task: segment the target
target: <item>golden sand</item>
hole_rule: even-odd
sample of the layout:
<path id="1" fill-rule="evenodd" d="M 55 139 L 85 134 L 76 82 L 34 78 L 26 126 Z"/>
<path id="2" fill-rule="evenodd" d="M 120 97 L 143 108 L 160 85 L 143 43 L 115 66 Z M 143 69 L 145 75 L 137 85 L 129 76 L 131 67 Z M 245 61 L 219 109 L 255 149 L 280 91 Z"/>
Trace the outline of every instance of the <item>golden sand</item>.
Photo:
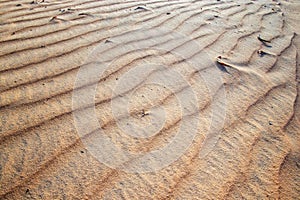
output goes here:
<path id="1" fill-rule="evenodd" d="M 195 1 L 185 0 L 140 1 L 50 0 L 27 1 L 23 0 L 14 1 L 2 0 L 0 6 L 0 199 L 300 199 L 300 101 L 299 96 L 300 58 L 299 54 L 300 44 L 300 3 L 296 0 Z M 171 143 L 183 124 L 183 135 L 173 152 L 180 153 L 178 158 L 164 166 L 167 161 L 166 154 L 161 153 L 149 158 L 158 162 L 151 167 L 151 163 L 141 162 L 145 169 L 151 168 L 150 172 L 144 173 L 134 171 L 139 163 L 139 156 L 123 162 L 121 155 L 113 154 L 108 147 L 100 145 L 99 151 L 105 151 L 111 166 L 96 157 L 88 145 L 97 140 L 97 126 L 90 123 L 96 118 L 100 125 L 104 135 L 112 141 L 114 145 L 128 152 L 147 154 Z M 111 63 L 99 79 L 92 70 L 78 82 L 76 78 L 81 70 L 99 61 Z M 158 119 L 156 125 L 147 129 L 152 135 L 140 138 L 129 135 L 139 129 L 121 129 L 132 123 L 142 127 L 150 123 L 152 119 Z M 94 107 L 88 104 L 74 104 L 74 88 L 86 96 L 90 90 L 95 92 Z M 74 112 L 86 118 L 87 127 L 76 124 Z M 121 98 L 130 93 L 128 105 L 122 104 Z M 137 68 L 153 62 L 162 66 Z M 174 78 L 173 72 L 180 73 L 183 78 Z M 153 80 L 153 84 L 143 85 L 144 80 Z M 99 70 L 102 65 L 92 65 L 91 69 Z M 89 119 L 89 113 L 94 113 L 94 118 Z M 131 117 L 123 113 L 127 109 Z M 158 107 L 164 107 L 163 113 Z M 194 126 L 193 120 L 199 123 Z M 193 95 L 197 98 L 192 102 Z"/>

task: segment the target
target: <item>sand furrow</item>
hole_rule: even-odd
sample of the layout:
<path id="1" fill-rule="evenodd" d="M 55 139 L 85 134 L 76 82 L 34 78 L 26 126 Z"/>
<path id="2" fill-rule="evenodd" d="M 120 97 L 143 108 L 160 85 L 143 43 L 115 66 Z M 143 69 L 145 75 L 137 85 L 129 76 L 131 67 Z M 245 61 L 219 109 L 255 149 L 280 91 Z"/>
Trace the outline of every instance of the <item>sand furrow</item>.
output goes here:
<path id="1" fill-rule="evenodd" d="M 256 199 L 297 199 L 299 195 L 299 75 L 299 28 L 295 17 L 300 8 L 296 1 L 272 0 L 252 1 L 165 0 L 155 1 L 103 1 L 89 0 L 59 1 L 51 0 L 28 2 L 22 0 L 15 2 L 0 1 L 0 42 L 2 46 L 0 53 L 0 199 Z M 137 169 L 151 171 L 146 173 L 126 172 Z M 170 160 L 170 154 L 177 158 L 165 166 Z"/>

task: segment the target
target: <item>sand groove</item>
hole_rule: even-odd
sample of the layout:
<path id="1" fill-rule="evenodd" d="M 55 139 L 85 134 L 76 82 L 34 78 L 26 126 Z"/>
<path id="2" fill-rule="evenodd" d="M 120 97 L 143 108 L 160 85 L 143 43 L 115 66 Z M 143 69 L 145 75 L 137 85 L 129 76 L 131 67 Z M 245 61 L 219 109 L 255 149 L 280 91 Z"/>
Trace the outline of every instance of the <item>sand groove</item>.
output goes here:
<path id="1" fill-rule="evenodd" d="M 300 8 L 299 1 L 248 0 L 244 1 L 175 0 L 143 1 L 102 1 L 90 0 L 58 1 L 54 0 L 29 2 L 22 1 L 0 1 L 0 118 L 0 199 L 212 199 L 299 199 L 300 169 L 300 127 L 299 114 L 300 46 L 299 27 L 292 20 Z M 186 152 L 177 160 L 162 170 L 144 174 L 124 172 L 101 163 L 87 149 L 85 141 L 95 140 L 100 129 L 94 126 L 84 135 L 79 135 L 73 117 L 73 112 L 92 112 L 93 106 L 104 135 L 108 136 L 116 146 L 132 152 L 149 152 L 168 144 L 175 136 L 184 120 L 191 120 L 196 116 L 199 124 L 196 128 L 197 134 Z M 119 125 L 128 121 L 128 115 L 113 116 L 111 104 L 129 94 L 131 99 L 128 109 L 132 121 L 142 126 L 155 116 L 154 110 L 164 106 L 166 114 L 165 125 L 151 137 L 138 139 L 127 135 Z M 99 64 L 99 60 L 86 63 L 87 56 L 101 44 L 103 48 L 98 52 L 111 67 L 96 82 L 93 78 L 85 80 L 75 89 L 74 83 L 81 68 Z M 115 93 L 113 89 L 127 72 L 146 63 L 159 63 L 166 67 L 146 72 L 141 77 L 147 77 L 130 89 Z M 156 85 L 145 86 L 148 80 L 169 73 L 168 69 L 180 72 L 189 85 L 179 82 L 173 91 Z M 72 96 L 75 90 L 84 93 L 97 85 L 94 104 L 87 104 L 80 107 L 72 107 Z M 191 88 L 197 97 L 196 109 L 182 113 L 178 96 L 184 95 Z M 206 157 L 200 157 L 206 136 L 211 129 L 219 134 L 215 145 Z M 212 89 L 207 87 L 205 77 L 221 72 L 222 82 L 211 80 Z M 218 123 L 210 126 L 211 113 L 216 107 L 219 111 L 214 114 Z M 223 124 L 220 110 L 226 101 L 226 117 Z M 129 167 L 143 156 L 138 156 L 122 164 Z M 180 33 L 181 39 L 170 37 L 171 33 Z M 146 49 L 129 49 L 133 46 L 147 46 Z M 139 35 L 140 27 L 145 34 L 152 32 L 145 37 Z M 199 66 L 188 65 L 196 58 Z M 110 57 L 110 52 L 116 52 L 116 57 Z M 184 57 L 177 56 L 174 52 L 181 52 Z M 197 60 L 204 55 L 210 59 Z M 161 28 L 167 32 L 154 32 Z M 195 128 L 190 125 L 188 132 Z M 169 51 L 163 51 L 167 46 Z"/>

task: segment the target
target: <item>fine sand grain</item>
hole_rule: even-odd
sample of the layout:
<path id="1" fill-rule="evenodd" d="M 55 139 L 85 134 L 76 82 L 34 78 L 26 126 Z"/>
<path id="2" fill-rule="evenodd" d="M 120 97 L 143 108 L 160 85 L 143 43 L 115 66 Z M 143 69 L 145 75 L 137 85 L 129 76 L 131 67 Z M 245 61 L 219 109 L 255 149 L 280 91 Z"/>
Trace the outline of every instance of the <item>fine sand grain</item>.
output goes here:
<path id="1" fill-rule="evenodd" d="M 114 0 L 106 1 L 86 0 L 20 0 L 16 1 L 0 0 L 0 199 L 300 199 L 300 65 L 300 2 L 296 0 L 203 0 L 197 1 L 185 0 L 131 1 Z M 159 149 L 175 140 L 182 127 L 184 134 L 172 151 L 172 155 L 186 149 L 172 162 L 160 169 L 161 164 L 154 165 L 155 169 L 147 173 L 127 172 L 138 165 L 140 156 L 122 162 L 122 156 L 109 151 L 109 147 L 100 144 L 99 151 L 108 152 L 104 157 L 113 165 L 107 165 L 92 152 L 89 144 L 97 140 L 99 127 L 77 125 L 74 113 L 85 117 L 87 125 L 97 118 L 104 135 L 110 139 L 115 146 L 134 154 L 144 154 Z M 95 113 L 91 104 L 80 104 L 83 98 L 74 103 L 74 88 L 85 97 L 95 88 Z M 157 119 L 157 124 L 141 132 L 140 139 L 129 134 L 137 132 L 138 128 L 121 128 L 134 123 L 140 127 L 153 123 L 152 119 Z M 101 70 L 104 62 L 111 64 L 99 78 L 95 72 Z M 166 154 L 162 153 L 149 158 L 167 162 Z M 81 69 L 92 69 L 78 81 L 77 77 Z M 163 85 L 143 83 L 150 80 L 161 81 Z M 144 169 L 152 169 L 150 163 L 142 162 Z M 131 98 L 126 105 L 122 103 L 127 94 Z M 150 62 L 160 65 L 147 67 Z M 175 71 L 182 75 L 176 79 Z M 127 109 L 131 117 L 124 113 Z M 120 87 L 117 93 L 115 87 Z M 158 108 L 164 107 L 164 112 Z"/>

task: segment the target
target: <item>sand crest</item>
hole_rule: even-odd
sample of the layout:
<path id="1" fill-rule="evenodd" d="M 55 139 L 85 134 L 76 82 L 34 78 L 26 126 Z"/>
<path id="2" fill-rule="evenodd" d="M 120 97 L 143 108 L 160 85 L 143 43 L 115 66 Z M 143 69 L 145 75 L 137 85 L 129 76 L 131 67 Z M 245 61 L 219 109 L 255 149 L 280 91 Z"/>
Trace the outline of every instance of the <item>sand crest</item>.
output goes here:
<path id="1" fill-rule="evenodd" d="M 0 199 L 252 199 L 300 199 L 300 101 L 299 97 L 300 57 L 300 3 L 296 0 L 237 0 L 193 1 L 187 0 L 137 1 L 53 0 L 15 1 L 1 0 L 0 8 Z"/>

